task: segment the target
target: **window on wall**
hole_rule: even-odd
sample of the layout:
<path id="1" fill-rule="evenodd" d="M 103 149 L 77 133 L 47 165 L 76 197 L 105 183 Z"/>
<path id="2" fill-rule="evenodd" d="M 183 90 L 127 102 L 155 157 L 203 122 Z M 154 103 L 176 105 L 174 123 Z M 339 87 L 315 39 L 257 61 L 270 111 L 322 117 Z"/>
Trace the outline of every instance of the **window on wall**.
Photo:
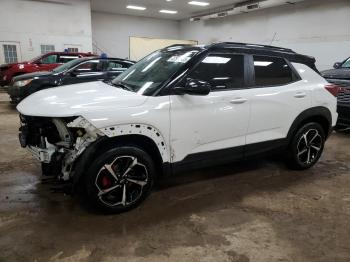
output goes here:
<path id="1" fill-rule="evenodd" d="M 190 73 L 189 78 L 194 79 L 205 81 L 210 83 L 212 87 L 212 91 L 220 90 L 224 90 L 237 89 L 244 88 L 244 55 L 216 54 L 211 54 L 204 59 L 194 70 Z"/>
<path id="2" fill-rule="evenodd" d="M 67 48 L 68 52 L 76 53 L 80 51 L 79 50 L 77 47 L 69 47 Z"/>
<path id="3" fill-rule="evenodd" d="M 55 50 L 55 46 L 53 45 L 41 45 L 41 54 L 45 54 L 50 52 L 54 52 Z"/>
<path id="4" fill-rule="evenodd" d="M 284 85 L 293 82 L 294 80 L 292 71 L 285 59 L 276 57 L 258 56 L 254 56 L 255 80 L 255 85 L 263 87 L 264 86 L 269 86 Z"/>
<path id="5" fill-rule="evenodd" d="M 5 63 L 16 63 L 18 62 L 17 49 L 16 45 L 9 45 L 5 44 L 4 46 L 3 44 L 3 49 L 5 61 Z"/>

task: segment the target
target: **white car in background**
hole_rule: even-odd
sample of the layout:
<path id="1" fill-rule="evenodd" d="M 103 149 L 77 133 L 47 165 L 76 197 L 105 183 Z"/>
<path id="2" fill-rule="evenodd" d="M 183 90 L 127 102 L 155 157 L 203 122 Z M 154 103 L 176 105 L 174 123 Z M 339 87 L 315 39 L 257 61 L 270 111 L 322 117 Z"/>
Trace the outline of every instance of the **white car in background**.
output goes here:
<path id="1" fill-rule="evenodd" d="M 143 201 L 151 191 L 154 181 L 164 173 L 174 173 L 187 169 L 221 164 L 269 152 L 283 152 L 290 167 L 297 169 L 311 168 L 320 158 L 326 140 L 337 120 L 336 103 L 337 86 L 330 85 L 317 72 L 314 58 L 298 54 L 289 49 L 267 46 L 233 43 L 220 43 L 207 46 L 190 46 L 176 45 L 154 52 L 124 72 L 111 83 L 95 82 L 73 85 L 40 91 L 23 100 L 17 108 L 21 115 L 20 141 L 42 164 L 44 174 L 72 181 L 73 188 L 83 187 L 93 204 L 107 212 L 121 212 L 133 208 Z"/>

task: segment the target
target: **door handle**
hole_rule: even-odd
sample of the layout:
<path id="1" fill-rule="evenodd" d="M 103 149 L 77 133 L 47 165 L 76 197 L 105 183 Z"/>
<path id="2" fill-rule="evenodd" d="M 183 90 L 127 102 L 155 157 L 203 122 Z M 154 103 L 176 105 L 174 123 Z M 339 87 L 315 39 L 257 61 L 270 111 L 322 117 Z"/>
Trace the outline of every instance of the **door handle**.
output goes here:
<path id="1" fill-rule="evenodd" d="M 243 98 L 239 97 L 241 98 L 236 98 L 232 100 L 230 100 L 230 103 L 233 104 L 240 104 L 244 103 L 248 101 L 247 99 Z"/>
<path id="2" fill-rule="evenodd" d="M 306 93 L 304 92 L 299 92 L 295 94 L 294 97 L 297 98 L 302 98 L 306 97 Z"/>

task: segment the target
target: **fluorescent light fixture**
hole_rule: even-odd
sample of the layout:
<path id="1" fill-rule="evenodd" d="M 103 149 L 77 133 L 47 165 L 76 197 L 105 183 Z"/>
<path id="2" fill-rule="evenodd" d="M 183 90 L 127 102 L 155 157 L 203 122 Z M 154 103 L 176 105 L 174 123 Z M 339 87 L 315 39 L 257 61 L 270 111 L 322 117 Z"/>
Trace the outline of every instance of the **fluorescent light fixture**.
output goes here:
<path id="1" fill-rule="evenodd" d="M 187 3 L 191 5 L 203 6 L 207 6 L 211 3 L 206 2 L 196 1 L 191 1 Z"/>
<path id="2" fill-rule="evenodd" d="M 171 10 L 161 10 L 158 12 L 162 13 L 171 14 L 177 14 L 178 12 L 179 11 Z"/>
<path id="3" fill-rule="evenodd" d="M 131 5 L 129 5 L 125 8 L 136 10 L 142 10 L 140 11 L 146 10 L 146 7 Z"/>
<path id="4" fill-rule="evenodd" d="M 268 66 L 272 64 L 272 62 L 266 61 L 254 61 L 254 65 L 257 66 L 264 66 L 264 67 Z"/>
<path id="5" fill-rule="evenodd" d="M 205 58 L 202 62 L 202 63 L 211 64 L 224 64 L 228 63 L 231 59 L 232 58 L 221 57 L 213 56 L 209 56 Z"/>

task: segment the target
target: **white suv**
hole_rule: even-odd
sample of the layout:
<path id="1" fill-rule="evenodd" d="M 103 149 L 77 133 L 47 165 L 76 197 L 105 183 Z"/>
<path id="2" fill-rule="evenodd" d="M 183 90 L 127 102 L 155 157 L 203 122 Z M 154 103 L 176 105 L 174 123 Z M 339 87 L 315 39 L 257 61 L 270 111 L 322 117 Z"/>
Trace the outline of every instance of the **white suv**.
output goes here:
<path id="1" fill-rule="evenodd" d="M 72 85 L 40 91 L 23 100 L 17 108 L 21 115 L 20 141 L 42 164 L 43 173 L 72 181 L 73 188 L 84 188 L 92 203 L 108 212 L 121 212 L 137 206 L 150 192 L 156 178 L 165 173 L 174 173 L 185 169 L 220 164 L 268 152 L 283 152 L 290 167 L 303 170 L 314 165 L 320 157 L 326 140 L 337 120 L 336 97 L 338 87 L 328 84 L 317 72 L 314 58 L 297 54 L 291 50 L 277 47 L 234 43 L 221 43 L 208 46 L 189 46 L 175 45 L 153 53 L 124 72 L 111 83 L 97 82 Z"/>

